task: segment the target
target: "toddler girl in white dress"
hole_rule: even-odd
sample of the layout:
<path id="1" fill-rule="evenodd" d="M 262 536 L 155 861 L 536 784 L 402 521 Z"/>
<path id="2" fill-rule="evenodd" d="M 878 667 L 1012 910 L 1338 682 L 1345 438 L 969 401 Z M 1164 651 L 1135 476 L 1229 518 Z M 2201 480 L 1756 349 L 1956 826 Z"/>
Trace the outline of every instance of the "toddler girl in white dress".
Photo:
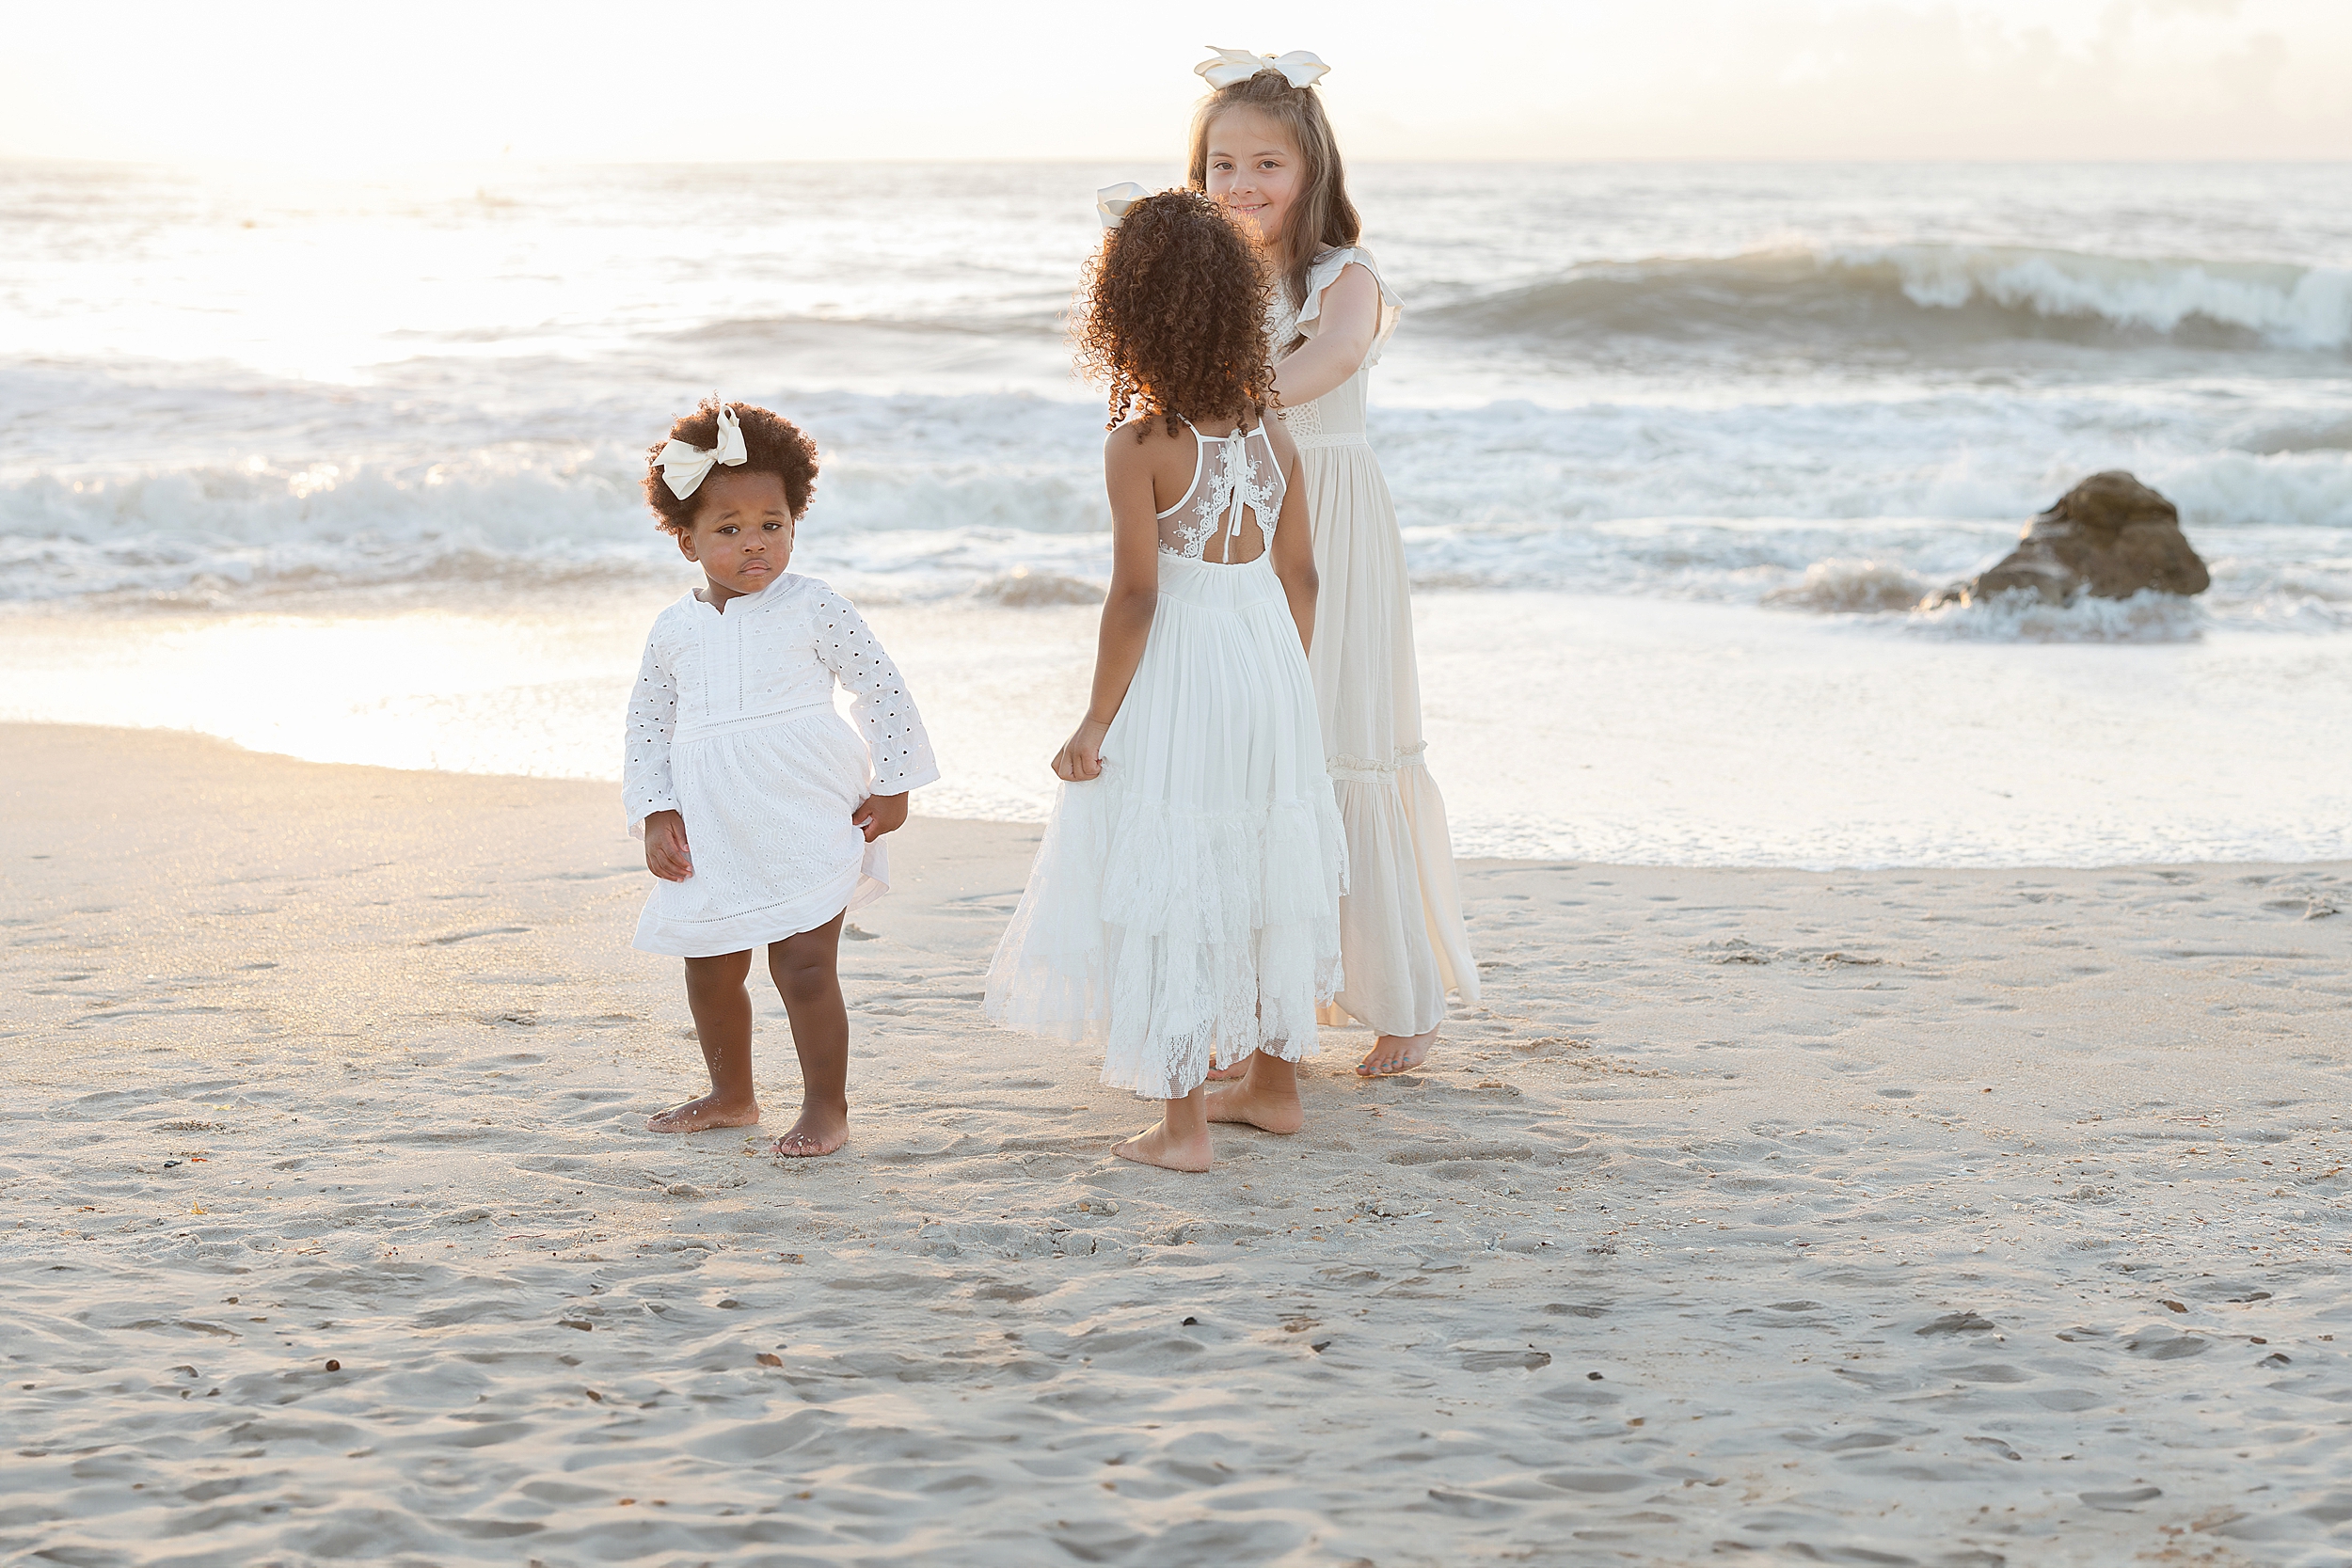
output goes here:
<path id="1" fill-rule="evenodd" d="M 1104 451 L 1115 553 L 1088 715 L 1053 764 L 1064 783 L 1020 905 L 988 973 L 985 1009 L 998 1023 L 1104 1047 L 1104 1082 L 1163 1101 L 1161 1123 L 1116 1148 L 1128 1159 L 1187 1171 L 1210 1166 L 1210 1120 L 1235 1120 L 1287 1133 L 1301 1125 L 1294 1063 L 1315 1049 L 1315 1011 L 1341 983 L 1338 911 L 1346 859 L 1305 654 L 1313 633 L 1315 576 L 1291 440 L 1264 410 L 1271 375 L 1263 326 L 1270 281 L 1256 247 L 1213 202 L 1193 192 L 1105 197 L 1106 221 L 1117 221 L 1093 264 L 1080 337 L 1082 363 L 1109 381 L 1113 431 Z M 1257 1052 L 1262 1065 L 1246 1085 L 1211 1098 L 1201 1087 L 1210 1069 Z"/>
<path id="2" fill-rule="evenodd" d="M 767 946 L 770 972 L 786 1004 L 804 1082 L 802 1117 L 772 1150 L 790 1157 L 830 1154 L 847 1140 L 848 1022 L 834 963 L 844 915 L 887 890 L 885 833 L 904 824 L 909 790 L 938 779 L 929 741 L 902 677 L 852 607 L 821 581 L 786 571 L 817 472 L 815 446 L 791 422 L 763 408 L 709 401 L 673 426 L 670 439 L 651 451 L 644 490 L 660 523 L 706 580 L 659 614 L 650 632 L 628 719 L 623 785 L 631 832 L 643 835 L 648 868 L 659 880 L 642 913 L 634 946 L 685 958 L 688 997 L 712 1085 L 711 1093 L 651 1117 L 653 1131 L 691 1132 L 758 1121 L 752 1072 L 752 1006 L 745 984 L 754 947 Z M 855 730 L 834 708 L 834 681 L 854 692 Z"/>

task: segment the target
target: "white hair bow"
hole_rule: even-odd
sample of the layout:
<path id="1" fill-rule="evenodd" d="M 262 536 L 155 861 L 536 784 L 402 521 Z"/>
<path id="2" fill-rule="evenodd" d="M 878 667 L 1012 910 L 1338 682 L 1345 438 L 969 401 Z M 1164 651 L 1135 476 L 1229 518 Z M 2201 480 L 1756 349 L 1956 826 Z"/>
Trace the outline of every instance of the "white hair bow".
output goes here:
<path id="1" fill-rule="evenodd" d="M 1220 88 L 1247 79 L 1268 68 L 1280 71 L 1294 88 L 1311 87 L 1331 69 L 1311 52 L 1297 50 L 1277 56 L 1253 54 L 1248 51 L 1210 46 L 1216 56 L 1193 68 L 1214 88 Z"/>
<path id="2" fill-rule="evenodd" d="M 1104 229 L 1108 230 L 1117 228 L 1131 208 L 1151 194 L 1139 183 L 1130 181 L 1099 189 L 1097 193 L 1096 209 Z"/>
<path id="3" fill-rule="evenodd" d="M 705 450 L 676 439 L 667 441 L 654 462 L 675 497 L 682 500 L 694 494 L 715 465 L 742 466 L 747 460 L 747 451 L 737 415 L 730 404 L 720 404 L 716 447 Z"/>

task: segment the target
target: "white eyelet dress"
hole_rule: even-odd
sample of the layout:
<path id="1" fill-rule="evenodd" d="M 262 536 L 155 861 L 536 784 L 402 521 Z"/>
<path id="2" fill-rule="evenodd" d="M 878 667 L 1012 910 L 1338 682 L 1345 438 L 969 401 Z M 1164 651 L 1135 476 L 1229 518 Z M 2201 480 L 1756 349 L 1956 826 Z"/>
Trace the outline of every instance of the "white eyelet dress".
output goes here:
<path id="1" fill-rule="evenodd" d="M 1316 1012 L 1341 983 L 1339 902 L 1346 884 L 1345 847 L 1328 777 L 1307 659 L 1269 553 L 1286 482 L 1261 426 L 1220 438 L 1198 434 L 1195 478 L 1183 501 L 1161 515 L 1156 609 L 1137 671 L 1102 745 L 1102 776 L 1062 784 L 1023 896 L 988 971 L 984 1010 L 998 1024 L 1104 1049 L 1104 1083 L 1155 1100 L 1184 1098 L 1211 1070 L 1261 1050 L 1295 1061 L 1315 1050 Z M 1202 560 L 1208 542 L 1222 533 L 1227 552 L 1247 548 L 1243 513 L 1254 517 L 1265 548 L 1243 564 Z"/>
<path id="2" fill-rule="evenodd" d="M 1278 303 L 1270 338 L 1279 352 L 1297 337 L 1315 335 L 1323 294 L 1351 262 L 1372 271 L 1380 290 L 1378 326 L 1373 346 L 1356 374 L 1322 397 L 1283 410 L 1281 416 L 1297 447 L 1321 590 L 1311 662 L 1329 772 L 1334 780 L 1350 857 L 1351 885 L 1341 913 L 1347 982 L 1322 1022 L 1342 1024 L 1353 1017 L 1381 1035 L 1415 1036 L 1438 1026 L 1449 988 L 1469 1003 L 1479 999 L 1478 971 L 1470 950 L 1443 802 L 1425 765 L 1413 631 L 1401 533 L 1391 494 L 1364 433 L 1368 377 L 1400 313 L 1368 250 L 1354 246 L 1325 253 L 1311 265 L 1304 305 L 1293 312 Z"/>
<path id="3" fill-rule="evenodd" d="M 938 780 L 931 747 L 903 679 L 853 607 L 818 579 L 787 573 L 764 590 L 729 600 L 723 612 L 691 593 L 662 610 L 651 628 L 628 717 L 623 784 L 629 831 L 642 837 L 646 816 L 667 808 L 681 813 L 693 873 L 683 882 L 655 881 L 633 942 L 639 950 L 689 958 L 741 952 L 820 927 L 887 891 L 886 840 L 867 844 L 852 821 L 853 809 L 866 795 L 900 793 Z M 854 730 L 833 705 L 835 680 L 853 693 Z"/>

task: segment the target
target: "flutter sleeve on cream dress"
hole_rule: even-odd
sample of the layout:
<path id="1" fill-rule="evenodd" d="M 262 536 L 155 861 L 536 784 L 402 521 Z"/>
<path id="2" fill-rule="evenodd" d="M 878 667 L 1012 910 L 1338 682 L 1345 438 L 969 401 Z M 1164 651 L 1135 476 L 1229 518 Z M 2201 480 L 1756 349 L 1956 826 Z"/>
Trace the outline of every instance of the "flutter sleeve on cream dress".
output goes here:
<path id="1" fill-rule="evenodd" d="M 1351 881 L 1340 913 L 1345 982 L 1325 1022 L 1360 1021 L 1381 1035 L 1414 1036 L 1438 1026 L 1449 989 L 1468 1003 L 1480 995 L 1477 968 L 1470 951 L 1443 801 L 1426 765 L 1405 557 L 1393 501 L 1365 434 L 1366 385 L 1401 311 L 1368 249 L 1359 246 L 1327 252 L 1311 268 L 1306 299 L 1295 312 L 1279 307 L 1271 325 L 1277 350 L 1319 331 L 1324 293 L 1351 263 L 1364 266 L 1379 286 L 1379 313 L 1373 345 L 1356 374 L 1320 398 L 1281 411 L 1299 451 L 1321 589 L 1311 662 L 1327 753 L 1345 832 Z"/>

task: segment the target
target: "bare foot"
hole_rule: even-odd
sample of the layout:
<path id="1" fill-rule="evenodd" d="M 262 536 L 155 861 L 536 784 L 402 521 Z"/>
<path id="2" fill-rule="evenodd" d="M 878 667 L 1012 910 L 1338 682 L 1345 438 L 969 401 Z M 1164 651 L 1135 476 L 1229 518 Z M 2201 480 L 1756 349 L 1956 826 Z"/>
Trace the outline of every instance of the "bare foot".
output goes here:
<path id="1" fill-rule="evenodd" d="M 1209 1121 L 1244 1123 L 1277 1134 L 1296 1133 L 1303 1124 L 1303 1110 L 1294 1083 L 1287 1092 L 1249 1081 L 1206 1096 L 1206 1115 Z"/>
<path id="2" fill-rule="evenodd" d="M 1412 1037 L 1380 1036 L 1355 1070 L 1361 1076 L 1384 1076 L 1406 1072 L 1422 1064 L 1438 1037 L 1439 1030 L 1433 1029 L 1423 1034 Z"/>
<path id="3" fill-rule="evenodd" d="M 1237 1061 L 1223 1067 L 1214 1068 L 1207 1073 L 1207 1079 L 1212 1082 L 1226 1082 L 1243 1078 L 1249 1070 L 1250 1056 L 1246 1056 Z"/>
<path id="4" fill-rule="evenodd" d="M 754 1125 L 759 1121 L 761 1113 L 755 1101 L 728 1103 L 714 1094 L 704 1096 L 649 1117 L 646 1125 L 649 1131 L 667 1133 L 687 1133 L 731 1127 Z"/>
<path id="5" fill-rule="evenodd" d="M 792 1128 L 771 1145 L 769 1153 L 787 1158 L 812 1158 L 829 1155 L 845 1146 L 849 1135 L 846 1107 L 813 1108 L 804 1106 L 801 1117 Z"/>
<path id="6" fill-rule="evenodd" d="M 1212 1165 L 1211 1147 L 1205 1125 L 1196 1136 L 1178 1138 L 1163 1123 L 1114 1147 L 1112 1153 L 1123 1159 L 1168 1169 L 1197 1173 L 1206 1172 Z"/>

